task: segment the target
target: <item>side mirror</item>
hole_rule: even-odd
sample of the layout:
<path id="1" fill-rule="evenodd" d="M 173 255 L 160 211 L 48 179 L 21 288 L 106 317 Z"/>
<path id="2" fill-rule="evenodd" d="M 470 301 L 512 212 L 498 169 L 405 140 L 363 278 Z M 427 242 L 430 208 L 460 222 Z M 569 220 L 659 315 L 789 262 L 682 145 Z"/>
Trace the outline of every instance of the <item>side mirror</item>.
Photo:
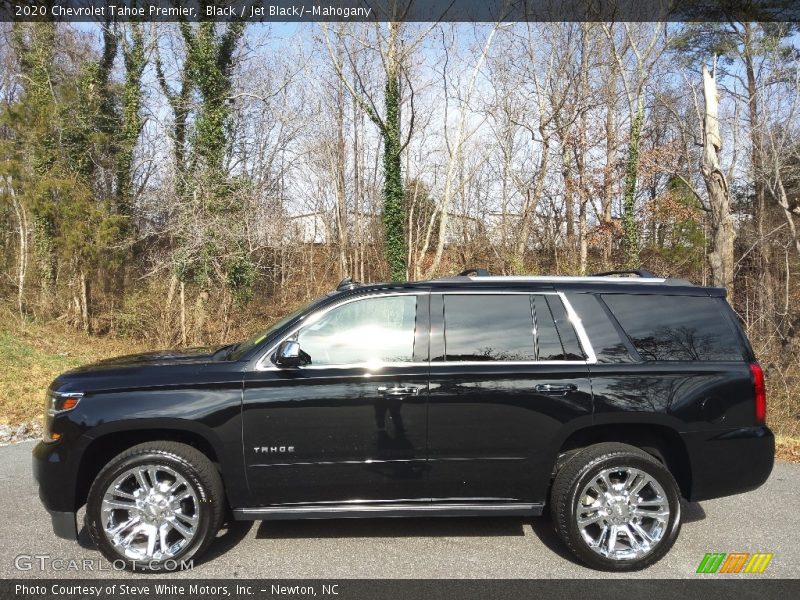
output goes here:
<path id="1" fill-rule="evenodd" d="M 289 368 L 298 367 L 308 363 L 309 359 L 308 355 L 300 349 L 299 341 L 291 340 L 284 340 L 278 347 L 274 356 L 273 361 L 277 366 Z"/>

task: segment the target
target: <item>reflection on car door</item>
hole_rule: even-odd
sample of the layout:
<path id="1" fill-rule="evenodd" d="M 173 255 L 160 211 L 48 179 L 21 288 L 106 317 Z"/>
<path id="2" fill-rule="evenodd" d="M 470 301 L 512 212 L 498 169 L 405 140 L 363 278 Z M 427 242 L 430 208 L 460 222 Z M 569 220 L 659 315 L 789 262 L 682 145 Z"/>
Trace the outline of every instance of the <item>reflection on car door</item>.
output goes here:
<path id="1" fill-rule="evenodd" d="M 276 368 L 267 358 L 264 368 L 246 374 L 243 407 L 243 439 L 247 475 L 254 506 L 300 503 L 363 502 L 409 500 L 426 501 L 425 478 L 427 419 L 429 302 L 426 292 L 384 294 L 350 299 L 305 320 L 299 331 L 290 334 L 311 358 L 310 365 L 291 369 Z"/>

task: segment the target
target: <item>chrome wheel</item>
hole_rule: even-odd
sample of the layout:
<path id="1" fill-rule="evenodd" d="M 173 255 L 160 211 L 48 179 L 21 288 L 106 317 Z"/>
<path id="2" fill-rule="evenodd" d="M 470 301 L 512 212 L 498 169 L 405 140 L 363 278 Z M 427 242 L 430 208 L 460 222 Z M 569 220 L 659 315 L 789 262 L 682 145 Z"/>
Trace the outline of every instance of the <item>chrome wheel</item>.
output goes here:
<path id="1" fill-rule="evenodd" d="M 129 468 L 117 477 L 105 491 L 101 505 L 101 519 L 104 532 L 111 545 L 122 555 L 129 559 L 141 561 L 162 561 L 176 556 L 190 544 L 196 534 L 200 513 L 197 491 L 184 477 L 171 467 L 153 464 L 145 464 Z"/>
<path id="2" fill-rule="evenodd" d="M 615 560 L 626 560 L 639 559 L 652 551 L 665 535 L 670 516 L 670 510 L 667 495 L 661 485 L 650 475 L 642 470 L 630 467 L 603 469 L 585 486 L 579 496 L 575 516 L 578 528 L 585 543 L 595 552 L 605 558 Z"/>

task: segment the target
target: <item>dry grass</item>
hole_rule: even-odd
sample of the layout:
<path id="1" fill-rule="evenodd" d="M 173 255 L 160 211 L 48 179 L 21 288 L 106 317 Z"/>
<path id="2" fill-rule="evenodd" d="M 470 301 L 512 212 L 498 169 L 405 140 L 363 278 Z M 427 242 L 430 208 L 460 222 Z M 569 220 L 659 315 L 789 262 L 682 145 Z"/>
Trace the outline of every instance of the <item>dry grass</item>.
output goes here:
<path id="1" fill-rule="evenodd" d="M 776 438 L 776 458 L 793 462 L 800 462 L 800 438 L 777 435 Z"/>
<path id="2" fill-rule="evenodd" d="M 141 345 L 128 340 L 111 337 L 93 337 L 57 322 L 44 324 L 21 318 L 5 305 L 0 305 L 0 424 L 15 424 L 33 419 L 41 419 L 46 388 L 60 372 L 104 358 L 135 352 L 141 349 Z"/>

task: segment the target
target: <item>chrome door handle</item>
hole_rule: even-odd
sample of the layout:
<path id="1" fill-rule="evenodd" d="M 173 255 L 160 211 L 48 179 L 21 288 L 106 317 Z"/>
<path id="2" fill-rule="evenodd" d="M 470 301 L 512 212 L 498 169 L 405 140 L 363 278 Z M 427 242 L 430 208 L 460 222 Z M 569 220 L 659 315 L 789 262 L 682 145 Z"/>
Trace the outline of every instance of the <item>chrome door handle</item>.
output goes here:
<path id="1" fill-rule="evenodd" d="M 381 386 L 377 388 L 379 394 L 387 396 L 399 396 L 418 395 L 419 389 L 415 387 L 398 387 L 398 386 L 390 388 L 385 386 Z"/>
<path id="2" fill-rule="evenodd" d="M 549 394 L 561 394 L 569 392 L 573 392 L 578 389 L 576 385 L 572 384 L 561 385 L 549 384 L 540 384 L 535 386 L 535 391 L 542 393 Z"/>

